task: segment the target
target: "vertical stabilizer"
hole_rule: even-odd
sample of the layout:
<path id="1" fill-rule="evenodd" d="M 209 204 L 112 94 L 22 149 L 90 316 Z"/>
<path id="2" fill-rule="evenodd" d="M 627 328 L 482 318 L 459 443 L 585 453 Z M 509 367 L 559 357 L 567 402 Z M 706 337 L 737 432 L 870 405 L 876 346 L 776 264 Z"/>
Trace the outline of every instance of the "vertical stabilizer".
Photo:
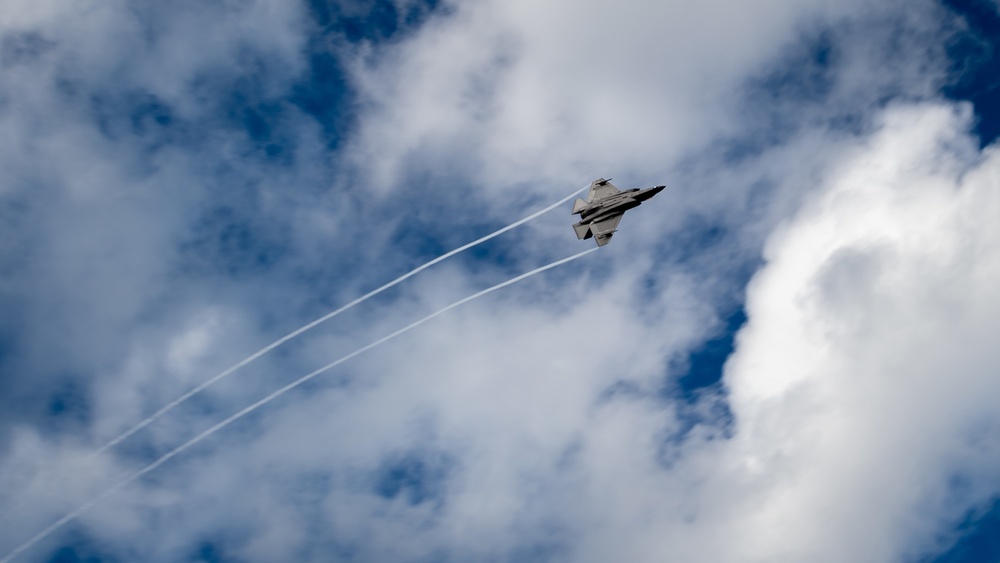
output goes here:
<path id="1" fill-rule="evenodd" d="M 587 206 L 588 202 L 580 198 L 577 198 L 574 203 L 572 214 L 578 214 L 582 212 Z"/>

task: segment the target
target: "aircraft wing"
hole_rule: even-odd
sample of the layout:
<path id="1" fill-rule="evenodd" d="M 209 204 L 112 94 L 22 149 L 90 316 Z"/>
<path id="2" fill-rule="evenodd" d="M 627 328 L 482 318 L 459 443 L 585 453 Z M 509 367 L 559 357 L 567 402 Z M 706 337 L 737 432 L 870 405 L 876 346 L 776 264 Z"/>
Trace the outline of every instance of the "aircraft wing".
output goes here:
<path id="1" fill-rule="evenodd" d="M 592 183 L 588 194 L 587 201 L 592 202 L 613 195 L 620 193 L 620 192 L 610 181 L 602 179 Z"/>
<path id="2" fill-rule="evenodd" d="M 601 246 L 608 244 L 622 217 L 620 214 L 598 222 L 593 223 L 590 228 L 594 238 L 598 245 Z"/>

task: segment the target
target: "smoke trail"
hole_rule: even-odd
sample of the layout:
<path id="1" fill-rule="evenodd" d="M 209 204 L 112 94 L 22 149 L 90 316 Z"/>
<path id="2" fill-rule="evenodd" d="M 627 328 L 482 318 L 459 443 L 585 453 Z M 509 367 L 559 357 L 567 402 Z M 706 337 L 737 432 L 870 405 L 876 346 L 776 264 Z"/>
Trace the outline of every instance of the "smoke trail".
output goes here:
<path id="1" fill-rule="evenodd" d="M 154 470 L 166 462 L 235 421 L 263 406 L 289 391 L 325 372 L 357 356 L 409 331 L 448 311 L 493 292 L 550 269 L 582 257 L 597 250 L 598 246 L 572 256 L 556 261 L 523 274 L 459 300 L 404 327 L 317 369 L 282 387 L 254 403 L 231 415 L 122 480 L 91 500 L 61 518 L 0 559 L 0 563 L 8 563 L 54 531 L 93 507 L 112 494 L 142 476 Z"/>
<path id="2" fill-rule="evenodd" d="M 415 275 L 420 272 L 440 262 L 513 229 L 546 213 L 567 202 L 585 189 L 584 188 L 574 192 L 561 200 L 516 222 L 453 250 L 426 263 L 368 293 L 280 338 L 237 363 L 181 395 L 146 418 L 99 448 L 93 455 L 98 455 L 115 446 L 147 426 L 191 397 L 269 352 L 275 348 L 307 331 Z"/>

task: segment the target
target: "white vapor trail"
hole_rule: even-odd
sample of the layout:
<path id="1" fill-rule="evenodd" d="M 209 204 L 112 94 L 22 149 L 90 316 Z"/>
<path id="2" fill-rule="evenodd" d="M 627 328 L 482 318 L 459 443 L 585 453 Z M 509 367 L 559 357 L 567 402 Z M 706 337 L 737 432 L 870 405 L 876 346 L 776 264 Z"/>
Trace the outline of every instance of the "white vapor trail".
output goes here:
<path id="1" fill-rule="evenodd" d="M 123 487 L 155 469 L 221 429 L 317 376 L 351 359 L 423 324 L 434 318 L 466 303 L 545 271 L 574 260 L 596 251 L 598 246 L 538 268 L 478 292 L 453 303 L 410 324 L 315 370 L 286 385 L 219 422 L 114 485 L 96 497 L 61 518 L 41 531 L 0 559 L 0 563 L 8 563 L 51 533 L 96 505 Z M 435 260 L 440 261 L 449 255 L 445 255 Z M 531 216 L 521 221 L 531 220 Z M 450 254 L 463 250 L 459 249 Z"/>
<path id="2" fill-rule="evenodd" d="M 440 262 L 513 229 L 542 215 L 569 201 L 586 188 L 582 188 L 557 202 L 522 219 L 483 237 L 461 246 L 426 263 L 364 295 L 274 341 L 251 355 L 181 395 L 138 423 L 105 444 L 95 451 L 94 455 L 99 455 L 138 432 L 191 397 L 290 340 L 334 317 Z"/>

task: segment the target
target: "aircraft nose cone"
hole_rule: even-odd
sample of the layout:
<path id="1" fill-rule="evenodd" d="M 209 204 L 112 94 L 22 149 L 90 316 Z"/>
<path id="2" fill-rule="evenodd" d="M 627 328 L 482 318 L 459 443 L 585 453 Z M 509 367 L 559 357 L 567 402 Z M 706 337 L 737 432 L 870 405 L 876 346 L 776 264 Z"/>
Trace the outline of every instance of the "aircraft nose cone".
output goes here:
<path id="1" fill-rule="evenodd" d="M 645 200 L 653 197 L 665 189 L 666 186 L 660 185 L 662 186 L 657 186 L 645 189 L 642 193 L 643 200 Z"/>

